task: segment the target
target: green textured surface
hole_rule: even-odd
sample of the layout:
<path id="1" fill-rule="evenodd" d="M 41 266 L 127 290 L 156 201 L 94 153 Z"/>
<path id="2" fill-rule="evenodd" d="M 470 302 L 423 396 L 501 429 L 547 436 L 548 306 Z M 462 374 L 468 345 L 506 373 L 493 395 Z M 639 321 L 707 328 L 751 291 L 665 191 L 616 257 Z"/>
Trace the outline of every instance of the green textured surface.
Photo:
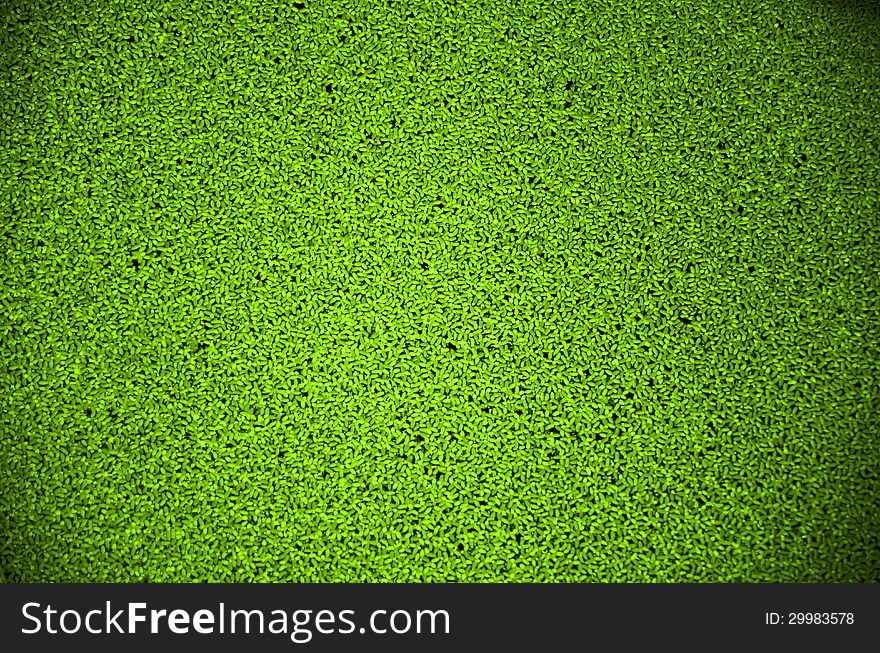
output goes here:
<path id="1" fill-rule="evenodd" d="M 7 581 L 69 580 L 880 581 L 880 15 L 875 5 L 813 0 L 746 2 L 241 2 L 30 2 L 3 2 L 0 53 L 2 283 L 0 287 L 0 570 Z"/>

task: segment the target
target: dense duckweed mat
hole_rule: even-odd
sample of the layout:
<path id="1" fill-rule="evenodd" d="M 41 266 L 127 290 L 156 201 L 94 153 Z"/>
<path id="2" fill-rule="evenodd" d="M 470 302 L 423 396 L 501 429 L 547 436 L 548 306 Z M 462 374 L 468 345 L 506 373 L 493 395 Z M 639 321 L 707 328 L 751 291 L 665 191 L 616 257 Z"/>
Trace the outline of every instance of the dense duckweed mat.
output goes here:
<path id="1" fill-rule="evenodd" d="M 880 15 L 876 4 L 825 0 L 653 2 L 140 1 L 6 0 L 0 10 L 1 269 L 0 316 L 0 570 L 7 581 L 880 581 Z"/>

